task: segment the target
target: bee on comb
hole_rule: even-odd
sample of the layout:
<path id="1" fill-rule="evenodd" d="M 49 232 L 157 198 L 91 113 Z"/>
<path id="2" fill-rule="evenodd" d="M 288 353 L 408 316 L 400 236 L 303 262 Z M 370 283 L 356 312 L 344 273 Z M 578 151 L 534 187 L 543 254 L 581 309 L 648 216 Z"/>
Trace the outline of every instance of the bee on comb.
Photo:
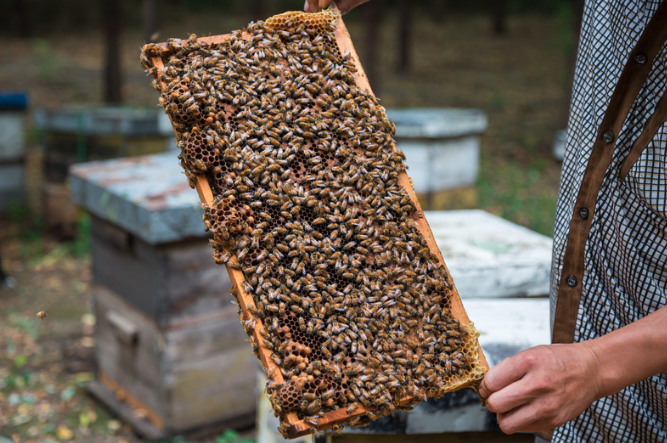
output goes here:
<path id="1" fill-rule="evenodd" d="M 269 377 L 267 390 L 285 436 L 292 437 L 328 428 L 340 429 L 344 424 L 362 426 L 397 409 L 406 409 L 430 397 L 479 382 L 486 369 L 474 327 L 469 323 L 405 174 L 404 155 L 393 145 L 393 127 L 375 96 L 359 80 L 365 78 L 341 21 L 333 10 L 315 14 L 285 13 L 224 36 L 182 40 L 176 45 L 149 46 L 145 55 L 153 61 L 162 90 L 160 99 L 177 133 L 181 163 L 190 182 L 202 195 L 205 226 L 213 235 L 214 260 L 228 267 L 240 308 L 239 316 Z"/>

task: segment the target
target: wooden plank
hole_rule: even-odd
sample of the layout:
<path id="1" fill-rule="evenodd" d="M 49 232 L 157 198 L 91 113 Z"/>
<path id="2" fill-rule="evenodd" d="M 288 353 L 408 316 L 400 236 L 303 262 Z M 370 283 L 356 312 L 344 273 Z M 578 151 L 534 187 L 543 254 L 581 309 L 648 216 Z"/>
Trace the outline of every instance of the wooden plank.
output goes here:
<path id="1" fill-rule="evenodd" d="M 347 30 L 337 9 L 338 23 L 335 34 L 341 53 L 349 53 L 357 69 L 355 79 L 357 86 L 366 91 L 372 93 L 371 89 Z M 399 176 L 399 183 L 408 194 L 417 208 L 415 220 L 417 226 L 427 242 L 430 251 L 438 257 L 440 264 L 446 268 L 445 263 L 433 237 L 431 230 L 423 216 L 423 212 L 406 173 L 402 171 Z M 280 370 L 270 358 L 271 352 L 262 345 L 262 336 L 260 332 L 264 328 L 262 323 L 258 318 L 252 334 L 259 345 L 258 354 L 264 368 L 270 379 L 280 383 L 284 381 Z M 239 305 L 243 312 L 244 318 L 251 319 L 250 311 L 256 307 L 251 295 L 244 291 L 242 284 L 244 277 L 242 271 L 233 269 L 228 264 L 227 269 L 236 292 Z M 361 405 L 354 413 L 349 414 L 343 409 L 338 410 L 327 413 L 318 420 L 318 429 L 326 429 L 337 423 L 345 421 L 355 416 L 365 414 L 366 409 Z M 311 425 L 299 420 L 296 413 L 288 413 L 287 420 L 291 426 L 287 429 L 288 436 L 292 438 L 310 433 Z M 471 324 L 453 283 L 449 278 L 452 288 L 451 313 L 464 325 Z M 199 174 L 195 182 L 196 188 L 202 202 L 210 206 L 215 202 L 210 186 L 204 174 Z M 152 62 L 158 73 L 165 67 L 162 57 L 168 56 L 167 44 L 161 44 L 163 52 L 161 57 L 153 57 Z M 199 38 L 198 43 L 219 43 L 231 37 L 228 35 Z M 478 357 L 481 365 L 488 369 L 488 365 L 481 349 L 478 345 Z M 469 381 L 457 385 L 455 389 L 476 385 L 478 381 Z M 410 398 L 401 399 L 400 404 L 409 404 L 416 399 Z M 164 90 L 165 84 L 160 80 L 161 86 Z M 392 144 L 393 149 L 397 148 Z"/>
<path id="2" fill-rule="evenodd" d="M 164 306 L 163 321 L 161 322 L 164 326 L 171 325 L 205 314 L 210 314 L 216 311 L 227 311 L 234 299 L 230 292 L 232 285 L 230 278 L 212 259 L 212 251 L 207 238 L 198 238 L 189 240 L 157 246 L 156 253 L 158 259 L 162 294 L 158 294 L 158 299 L 163 299 Z M 240 328 L 237 316 L 236 324 Z"/>
<path id="3" fill-rule="evenodd" d="M 367 434 L 354 434 L 342 433 L 317 439 L 316 443 L 324 443 L 326 438 L 326 443 L 367 443 L 372 440 L 375 443 L 486 443 L 530 443 L 534 442 L 534 435 L 529 433 L 520 433 L 509 435 L 503 434 L 499 432 L 472 432 L 468 433 L 415 434 L 383 434 L 370 436 Z"/>
<path id="4" fill-rule="evenodd" d="M 203 359 L 226 352 L 228 350 L 242 346 L 250 353 L 247 340 L 247 335 L 239 322 L 236 307 L 231 306 L 218 314 L 207 318 L 197 317 L 197 321 L 191 322 L 167 329 L 164 333 L 165 346 L 163 357 L 169 362 L 175 364 Z"/>
<path id="5" fill-rule="evenodd" d="M 119 391 L 114 391 L 112 387 L 107 385 L 101 381 L 95 380 L 86 385 L 88 392 L 102 402 L 116 414 L 125 421 L 131 424 L 133 428 L 141 435 L 151 440 L 159 440 L 167 437 L 167 433 L 161 428 L 156 427 L 151 420 L 147 420 L 136 415 L 136 409 L 124 401 L 119 400 L 119 397 L 127 397 L 122 394 L 118 395 Z M 109 382 L 108 378 L 104 379 Z"/>
<path id="6" fill-rule="evenodd" d="M 134 248 L 141 246 L 131 234 L 124 235 L 120 229 L 97 217 L 93 216 L 91 226 L 91 240 L 92 274 L 95 281 L 109 289 L 152 320 L 157 320 L 156 309 L 158 305 L 155 292 L 160 283 L 156 278 L 156 265 L 155 260 L 146 260 L 146 254 L 139 258 Z"/>
<path id="7" fill-rule="evenodd" d="M 163 327 L 169 327 L 202 315 L 210 315 L 215 312 L 228 309 L 233 299 L 230 290 L 232 285 L 228 275 L 212 260 L 212 252 L 206 237 L 159 245 L 151 245 L 118 227 L 97 217 L 93 217 L 92 230 L 92 265 L 94 279 L 112 290 Z"/>
<path id="8" fill-rule="evenodd" d="M 207 358 L 195 358 L 177 363 L 169 367 L 166 387 L 168 403 L 166 422 L 169 429 L 179 430 L 191 428 L 200 425 L 254 413 L 256 406 L 256 400 L 254 394 L 257 372 L 260 368 L 249 347 L 245 344 L 213 354 Z"/>
<path id="9" fill-rule="evenodd" d="M 96 355 L 99 371 L 132 396 L 141 399 L 143 404 L 158 417 L 164 417 L 164 399 L 161 393 L 161 386 L 163 375 L 156 350 L 163 348 L 163 339 L 155 323 L 150 319 L 140 313 L 117 295 L 95 283 L 92 288 L 93 299 L 95 304 L 96 324 L 95 331 Z M 123 317 L 137 329 L 138 339 L 136 345 L 125 343 L 121 338 L 117 337 L 108 317 L 109 312 Z"/>
<path id="10" fill-rule="evenodd" d="M 253 414 L 255 409 L 254 389 L 259 366 L 247 343 L 247 336 L 239 323 L 236 307 L 229 306 L 223 313 L 176 328 L 161 330 L 155 321 L 140 313 L 117 295 L 99 285 L 93 285 L 93 293 L 97 320 L 95 338 L 100 381 L 117 395 L 118 399 L 146 413 L 156 429 L 169 433 L 182 431 Z M 118 335 L 113 326 L 110 313 L 120 317 L 137 332 L 137 339 L 134 345 Z"/>
<path id="11" fill-rule="evenodd" d="M 158 431 L 164 430 L 164 422 L 161 416 L 153 410 L 143 401 L 131 393 L 102 371 L 98 371 L 98 380 L 109 389 L 114 395 L 117 401 L 128 405 L 133 411 L 132 415 L 135 417 L 139 415 L 145 416 Z"/>

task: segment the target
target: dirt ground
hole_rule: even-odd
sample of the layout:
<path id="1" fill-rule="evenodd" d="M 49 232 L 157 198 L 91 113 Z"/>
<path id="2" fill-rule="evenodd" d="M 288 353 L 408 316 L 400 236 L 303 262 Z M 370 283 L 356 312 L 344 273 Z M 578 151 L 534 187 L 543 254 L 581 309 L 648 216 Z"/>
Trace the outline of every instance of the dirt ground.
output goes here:
<path id="1" fill-rule="evenodd" d="M 450 17 L 442 24 L 422 15 L 416 18 L 413 39 L 413 66 L 407 75 L 399 75 L 393 70 L 396 17 L 387 16 L 382 27 L 379 83 L 374 85 L 385 107 L 459 107 L 483 109 L 489 117 L 489 128 L 483 137 L 480 177 L 477 188 L 479 206 L 550 236 L 560 165 L 551 158 L 551 145 L 556 132 L 565 125 L 572 40 L 567 13 L 551 17 L 532 15 L 510 17 L 507 36 L 493 36 L 487 17 Z M 0 443 L 19 442 L 136 443 L 140 441 L 128 428 L 85 395 L 85 385 L 94 375 L 92 332 L 95 320 L 89 308 L 90 264 L 85 237 L 64 243 L 43 230 L 35 213 L 15 207 L 0 217 L 0 254 L 6 271 L 17 281 L 14 288 L 0 288 Z M 32 107 L 56 106 L 62 103 L 101 102 L 102 35 L 71 35 L 32 40 L 6 39 L 0 47 L 0 83 L 3 89 L 23 89 L 29 91 Z M 140 32 L 129 29 L 123 36 L 124 95 L 128 105 L 155 106 L 158 98 L 138 63 Z M 204 35 L 224 33 L 244 25 L 244 17 L 208 16 L 202 14 L 162 28 L 160 38 L 187 36 L 191 31 Z M 348 26 L 359 53 L 363 55 L 363 26 L 358 15 L 349 17 Z M 33 158 L 39 158 L 39 135 L 28 128 L 28 142 Z M 207 442 L 226 443 L 240 440 L 234 434 L 212 436 Z M 39 209 L 39 199 L 33 191 L 29 207 Z M 39 177 L 37 164 L 30 186 L 35 190 Z M 49 315 L 41 321 L 35 314 L 45 310 Z"/>

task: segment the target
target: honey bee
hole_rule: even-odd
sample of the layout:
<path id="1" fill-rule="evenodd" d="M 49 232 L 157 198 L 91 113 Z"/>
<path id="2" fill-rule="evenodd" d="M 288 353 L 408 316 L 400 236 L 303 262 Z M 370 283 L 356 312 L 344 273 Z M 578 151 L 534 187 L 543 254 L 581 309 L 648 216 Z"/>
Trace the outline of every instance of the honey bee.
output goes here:
<path id="1" fill-rule="evenodd" d="M 317 413 L 321 410 L 322 405 L 320 401 L 316 399 L 308 404 L 305 409 L 305 412 L 310 415 L 313 415 Z M 317 422 L 315 419 L 315 423 L 308 423 L 317 426 Z"/>
<path id="2" fill-rule="evenodd" d="M 47 317 L 47 312 L 45 311 L 40 311 L 35 315 L 39 318 L 43 320 L 43 319 Z"/>
<path id="3" fill-rule="evenodd" d="M 372 415 L 353 420 L 352 424 L 361 424 L 397 409 L 396 399 L 411 396 L 418 401 L 426 393 L 440 392 L 443 373 L 462 375 L 471 365 L 458 351 L 465 333 L 448 315 L 449 278 L 416 229 L 413 219 L 418 210 L 397 182 L 404 156 L 394 148 L 391 138 L 394 130 L 376 99 L 355 87 L 350 57 L 332 52 L 335 40 L 328 32 L 314 32 L 296 20 L 280 31 L 252 23 L 225 43 L 210 45 L 193 37 L 181 43 L 167 43 L 167 49 L 175 52 L 159 75 L 167 86 L 159 99 L 182 134 L 178 136 L 183 164 L 190 183 L 194 185 L 197 173 L 207 172 L 215 197 L 229 199 L 215 210 L 205 212 L 205 225 L 214 235 L 214 259 L 244 273 L 242 287 L 253 302 L 247 307 L 252 317 L 242 320 L 247 331 L 254 331 L 257 319 L 265 319 L 266 333 L 250 340 L 253 348 L 271 351 L 270 359 L 287 379 L 307 376 L 351 384 L 344 397 L 336 397 L 328 386 L 319 398 L 309 391 L 303 393 L 303 402 L 288 408 L 307 409 L 315 429 L 319 416 L 339 408 L 358 408 L 359 401 L 373 410 Z M 287 355 L 290 339 L 312 349 L 312 354 Z M 278 401 L 274 401 L 278 415 L 289 410 Z M 148 54 L 140 61 L 148 63 Z"/>

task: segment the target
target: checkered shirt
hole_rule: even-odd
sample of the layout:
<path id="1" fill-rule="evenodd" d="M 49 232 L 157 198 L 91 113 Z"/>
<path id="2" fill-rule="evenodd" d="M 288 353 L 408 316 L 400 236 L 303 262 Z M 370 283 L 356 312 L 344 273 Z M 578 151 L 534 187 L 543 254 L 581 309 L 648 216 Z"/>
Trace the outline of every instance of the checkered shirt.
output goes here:
<path id="1" fill-rule="evenodd" d="M 634 102 L 617 140 L 612 161 L 601 184 L 589 234 L 585 242 L 585 265 L 574 338 L 577 342 L 596 338 L 635 321 L 667 304 L 667 125 L 663 124 L 624 180 L 619 179 L 620 167 L 663 93 L 667 90 L 667 50 L 664 45 L 658 54 L 648 78 Z M 551 289 L 552 315 L 554 310 L 570 223 L 577 195 L 596 136 L 614 88 L 631 51 L 661 1 L 655 0 L 586 0 L 579 46 L 567 141 L 556 213 Z M 552 442 L 667 442 L 667 372 L 635 384 L 614 395 L 598 400 L 579 417 L 557 429 Z M 655 352 L 667 352 L 666 347 Z"/>

